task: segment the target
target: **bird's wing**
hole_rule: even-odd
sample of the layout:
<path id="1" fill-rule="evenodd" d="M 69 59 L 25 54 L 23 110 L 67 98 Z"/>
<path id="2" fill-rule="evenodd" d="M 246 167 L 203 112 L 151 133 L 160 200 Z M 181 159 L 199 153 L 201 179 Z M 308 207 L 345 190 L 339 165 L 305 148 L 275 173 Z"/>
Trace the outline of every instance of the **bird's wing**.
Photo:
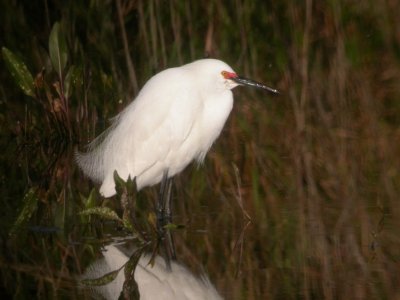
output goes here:
<path id="1" fill-rule="evenodd" d="M 125 109 L 118 117 L 116 127 L 108 134 L 106 150 L 105 167 L 111 172 L 116 169 L 122 178 L 127 177 L 129 173 L 132 176 L 139 176 L 144 172 L 152 168 L 165 168 L 164 161 L 171 151 L 177 151 L 189 135 L 196 120 L 196 115 L 201 108 L 202 102 L 196 90 L 186 77 L 178 78 L 181 74 L 162 74 L 167 72 L 161 72 L 162 76 L 155 76 L 144 87 L 134 102 Z M 162 171 L 154 170 L 158 177 Z M 175 76 L 174 81 L 169 77 Z"/>

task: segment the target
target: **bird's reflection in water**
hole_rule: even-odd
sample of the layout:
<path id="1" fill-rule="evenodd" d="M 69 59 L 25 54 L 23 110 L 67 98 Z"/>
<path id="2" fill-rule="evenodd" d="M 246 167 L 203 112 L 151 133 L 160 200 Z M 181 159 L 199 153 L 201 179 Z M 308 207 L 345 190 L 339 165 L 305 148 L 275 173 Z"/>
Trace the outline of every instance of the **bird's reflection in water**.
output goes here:
<path id="1" fill-rule="evenodd" d="M 134 273 L 134 278 L 137 284 L 141 300 L 154 299 L 174 299 L 179 300 L 188 299 L 222 299 L 206 275 L 196 276 L 184 266 L 174 261 L 170 261 L 170 268 L 167 268 L 165 261 L 162 257 L 156 256 L 153 265 L 149 264 L 150 259 L 150 255 L 142 254 L 139 260 Z M 99 259 L 89 266 L 82 277 L 82 279 L 88 279 L 99 278 L 106 274 L 119 269 L 126 264 L 135 249 L 127 249 L 120 245 L 107 245 L 103 252 L 103 258 Z M 118 299 L 121 293 L 125 279 L 124 271 L 122 268 L 116 278 L 107 284 L 90 288 L 96 294 L 100 295 L 106 299 Z"/>

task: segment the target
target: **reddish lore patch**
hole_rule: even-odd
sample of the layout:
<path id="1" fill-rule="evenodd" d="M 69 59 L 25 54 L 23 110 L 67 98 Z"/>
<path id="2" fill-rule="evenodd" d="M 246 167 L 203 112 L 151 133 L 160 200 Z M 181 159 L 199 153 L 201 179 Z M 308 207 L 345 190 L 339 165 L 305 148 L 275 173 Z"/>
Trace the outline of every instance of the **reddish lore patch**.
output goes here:
<path id="1" fill-rule="evenodd" d="M 221 72 L 222 76 L 226 79 L 229 79 L 238 77 L 236 73 L 232 72 L 223 71 Z"/>

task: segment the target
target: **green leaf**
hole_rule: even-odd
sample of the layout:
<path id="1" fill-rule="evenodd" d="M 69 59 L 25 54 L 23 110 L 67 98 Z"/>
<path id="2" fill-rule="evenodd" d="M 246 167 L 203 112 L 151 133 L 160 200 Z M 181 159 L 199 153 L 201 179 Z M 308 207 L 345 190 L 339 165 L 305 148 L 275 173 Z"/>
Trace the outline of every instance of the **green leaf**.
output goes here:
<path id="1" fill-rule="evenodd" d="M 6 65 L 15 81 L 26 95 L 33 97 L 35 97 L 34 86 L 34 80 L 32 76 L 27 67 L 22 60 L 21 60 L 13 53 L 7 48 L 3 47 L 2 50 L 3 57 L 6 63 Z"/>
<path id="2" fill-rule="evenodd" d="M 92 207 L 94 208 L 89 208 L 84 210 L 79 214 L 86 216 L 93 215 L 97 215 L 105 219 L 110 220 L 116 221 L 122 223 L 124 223 L 122 219 L 119 218 L 115 211 L 107 207 Z"/>
<path id="3" fill-rule="evenodd" d="M 124 272 L 125 278 L 126 278 L 123 286 L 124 294 L 127 294 L 133 296 L 133 299 L 140 299 L 139 292 L 139 290 L 136 282 L 134 279 L 134 273 L 139 261 L 141 256 L 142 256 L 143 249 L 137 249 L 131 256 L 129 260 L 125 265 Z"/>
<path id="4" fill-rule="evenodd" d="M 124 181 L 119 175 L 116 170 L 115 170 L 113 174 L 114 177 L 115 187 L 116 190 L 119 195 L 123 193 L 124 191 L 131 195 L 134 194 L 134 193 L 136 189 L 136 178 L 132 179 L 129 174 L 127 181 Z"/>
<path id="5" fill-rule="evenodd" d="M 58 22 L 56 22 L 53 27 L 50 34 L 49 39 L 49 49 L 50 59 L 52 63 L 53 67 L 59 75 L 60 78 L 62 78 L 62 73 L 66 65 L 68 56 L 67 53 L 67 49 L 66 42 L 64 38 L 61 33 L 60 26 Z"/>
<path id="6" fill-rule="evenodd" d="M 127 278 L 129 278 L 134 275 L 134 272 L 139 261 L 143 253 L 143 249 L 141 248 L 139 248 L 131 255 L 128 261 L 125 265 L 124 271 L 126 279 Z"/>
<path id="7" fill-rule="evenodd" d="M 95 208 L 96 206 L 96 190 L 97 189 L 93 188 L 90 193 L 88 197 L 82 196 L 84 195 L 80 194 L 80 198 L 82 203 L 84 206 L 84 211 L 88 209 Z M 81 213 L 80 216 L 81 221 L 82 223 L 86 223 L 90 222 L 90 211 L 85 213 L 87 214 L 86 215 Z"/>
<path id="8" fill-rule="evenodd" d="M 64 81 L 64 92 L 66 97 L 70 97 L 72 93 L 72 89 L 82 85 L 82 69 L 78 67 L 74 66 L 71 66 L 68 71 Z"/>
<path id="9" fill-rule="evenodd" d="M 84 204 L 86 209 L 93 208 L 95 207 L 96 203 L 96 190 L 97 189 L 93 188 L 90 193 L 87 199 L 85 199 Z"/>
<path id="10" fill-rule="evenodd" d="M 116 170 L 115 169 L 113 174 L 114 180 L 116 187 L 115 187 L 117 192 L 121 191 L 121 193 L 126 184 L 126 182 L 121 178 Z"/>
<path id="11" fill-rule="evenodd" d="M 10 231 L 10 235 L 14 235 L 19 231 L 21 227 L 27 223 L 36 209 L 38 201 L 39 200 L 36 194 L 36 188 L 31 188 L 25 195 L 23 201 L 23 206 L 21 211 L 17 219 L 13 225 Z"/>
<path id="12" fill-rule="evenodd" d="M 185 225 L 181 224 L 177 224 L 169 223 L 163 226 L 165 228 L 163 229 L 169 230 L 173 230 L 184 229 L 185 227 Z"/>
<path id="13" fill-rule="evenodd" d="M 81 283 L 86 286 L 101 286 L 105 285 L 109 283 L 115 279 L 122 268 L 121 266 L 121 268 L 114 271 L 108 273 L 98 278 L 92 279 L 85 279 L 81 280 Z"/>
<path id="14" fill-rule="evenodd" d="M 134 232 L 134 228 L 130 221 L 131 220 L 125 219 L 123 221 L 123 225 L 125 229 L 131 232 Z"/>

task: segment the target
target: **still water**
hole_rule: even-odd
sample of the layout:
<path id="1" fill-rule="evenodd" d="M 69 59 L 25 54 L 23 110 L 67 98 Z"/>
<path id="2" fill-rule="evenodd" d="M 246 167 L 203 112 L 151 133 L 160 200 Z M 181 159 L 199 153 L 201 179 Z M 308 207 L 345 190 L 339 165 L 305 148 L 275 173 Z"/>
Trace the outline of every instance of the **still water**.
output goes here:
<path id="1" fill-rule="evenodd" d="M 36 150 L 20 149 L 18 155 L 30 162 L 34 156 L 42 162 L 35 164 L 20 164 L 14 167 L 13 172 L 25 171 L 25 178 L 16 184 L 22 185 L 22 181 L 30 180 L 32 187 L 27 188 L 18 207 L 8 207 L 14 214 L 3 219 L 3 232 L 1 262 L 4 281 L 9 283 L 3 293 L 22 299 L 33 296 L 40 298 L 95 299 L 99 298 L 112 299 L 138 299 L 221 299 L 232 293 L 222 285 L 218 286 L 217 269 L 222 266 L 231 270 L 233 278 L 240 278 L 240 265 L 243 247 L 243 235 L 251 222 L 234 199 L 212 199 L 217 193 L 202 196 L 202 203 L 194 201 L 193 196 L 185 192 L 185 184 L 192 184 L 178 177 L 175 181 L 172 199 L 174 214 L 172 223 L 164 224 L 161 229 L 157 222 L 155 206 L 158 196 L 158 186 L 137 193 L 133 182 L 119 182 L 117 196 L 105 200 L 98 194 L 98 186 L 94 185 L 78 170 L 74 160 L 74 147 L 65 147 L 57 142 L 53 148 Z M 204 169 L 190 168 L 184 174 L 201 181 L 208 180 Z M 235 218 L 239 218 L 238 226 L 227 231 L 223 226 L 215 227 L 214 222 L 225 222 L 226 218 Z M 230 200 L 229 208 L 222 208 L 224 202 Z M 38 152 L 46 152 L 50 155 L 37 156 Z M 220 253 L 217 247 L 222 247 L 226 253 Z M 218 245 L 214 248 L 214 242 L 219 240 Z M 171 258 L 171 247 L 175 253 Z M 43 170 L 43 176 L 37 176 Z"/>

